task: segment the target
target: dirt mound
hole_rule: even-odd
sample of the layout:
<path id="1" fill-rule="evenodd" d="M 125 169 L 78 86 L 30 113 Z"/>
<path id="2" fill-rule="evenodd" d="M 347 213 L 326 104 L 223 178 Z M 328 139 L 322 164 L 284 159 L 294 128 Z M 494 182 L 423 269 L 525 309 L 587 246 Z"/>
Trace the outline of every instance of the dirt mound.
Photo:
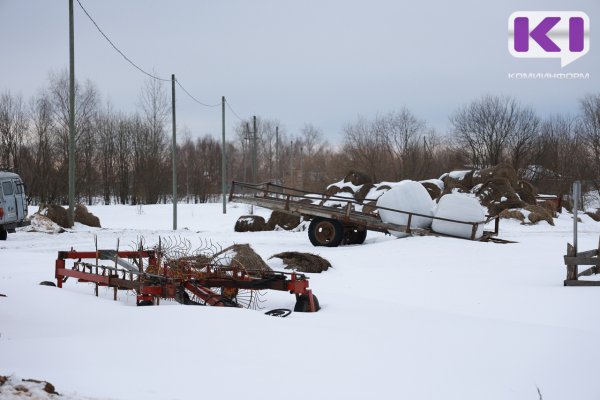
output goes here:
<path id="1" fill-rule="evenodd" d="M 531 213 L 528 216 L 529 221 L 534 224 L 538 222 L 543 220 L 547 222 L 551 225 L 554 226 L 553 216 L 547 209 L 538 205 L 528 205 L 523 208 Z"/>
<path id="2" fill-rule="evenodd" d="M 47 204 L 41 203 L 39 207 L 38 214 L 45 216 L 63 228 L 70 228 L 73 226 L 69 223 L 68 212 L 66 209 L 62 207 L 57 205 Z"/>
<path id="3" fill-rule="evenodd" d="M 509 180 L 505 178 L 493 178 L 487 180 L 475 193 L 479 199 L 481 204 L 488 208 L 490 215 L 498 215 L 502 210 L 513 208 L 522 208 L 524 204 L 510 184 Z"/>
<path id="4" fill-rule="evenodd" d="M 492 179 L 503 178 L 507 179 L 511 187 L 517 188 L 517 180 L 518 182 L 517 174 L 515 170 L 511 165 L 505 163 L 501 163 L 497 165 L 486 169 L 478 170 L 474 171 L 472 178 L 472 185 L 483 184 Z"/>
<path id="5" fill-rule="evenodd" d="M 86 206 L 82 204 L 76 204 L 74 212 L 74 217 L 75 221 L 83 224 L 88 226 L 100 228 L 101 226 L 99 218 L 93 214 L 89 212 Z"/>
<path id="6" fill-rule="evenodd" d="M 266 223 L 263 217 L 254 215 L 246 215 L 238 218 L 235 225 L 234 230 L 237 232 L 253 232 L 262 231 L 265 229 Z"/>
<path id="7" fill-rule="evenodd" d="M 373 181 L 371 177 L 365 173 L 358 171 L 351 171 L 344 177 L 344 182 L 349 182 L 356 186 L 358 186 L 366 184 L 373 184 Z"/>
<path id="8" fill-rule="evenodd" d="M 298 252 L 284 252 L 273 255 L 268 259 L 276 258 L 280 258 L 286 266 L 285 268 L 307 273 L 320 273 L 326 270 L 332 266 L 327 260 L 315 254 Z"/>
<path id="9" fill-rule="evenodd" d="M 273 231 L 277 225 L 278 226 L 286 230 L 291 230 L 297 227 L 301 223 L 300 217 L 296 216 L 286 213 L 278 211 L 273 211 L 269 219 L 264 228 L 264 230 Z"/>
<path id="10" fill-rule="evenodd" d="M 515 219 L 524 222 L 525 218 L 525 217 L 521 211 L 517 210 L 513 210 L 505 209 L 500 212 L 499 215 L 500 218 L 509 219 Z"/>
<path id="11" fill-rule="evenodd" d="M 438 185 L 435 184 L 430 182 L 421 182 L 421 183 L 425 188 L 428 192 L 432 199 L 433 200 L 434 200 L 440 197 L 442 192 Z"/>

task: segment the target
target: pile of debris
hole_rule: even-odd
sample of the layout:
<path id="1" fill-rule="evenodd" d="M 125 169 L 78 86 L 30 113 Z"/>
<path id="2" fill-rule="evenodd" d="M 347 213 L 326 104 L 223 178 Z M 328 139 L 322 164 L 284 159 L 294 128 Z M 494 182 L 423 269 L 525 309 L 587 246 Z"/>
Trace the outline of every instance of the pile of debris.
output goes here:
<path id="1" fill-rule="evenodd" d="M 14 376 L 0 376 L 0 398 L 15 399 L 23 398 L 32 399 L 58 399 L 56 398 L 71 399 L 76 397 L 63 396 L 56 392 L 54 385 L 48 382 L 34 379 L 21 379 Z"/>
<path id="2" fill-rule="evenodd" d="M 503 218 L 515 218 L 524 223 L 534 224 L 540 221 L 545 221 L 554 226 L 554 219 L 557 215 L 558 210 L 554 202 L 536 200 L 537 192 L 535 187 L 526 180 L 519 179 L 513 167 L 507 164 L 500 164 L 487 169 L 454 171 L 444 174 L 438 179 L 431 179 L 418 182 L 428 191 L 432 200 L 438 203 L 441 197 L 450 193 L 464 193 L 477 199 L 482 206 L 486 207 L 490 216 L 499 216 Z M 344 179 L 328 186 L 325 192 L 326 198 L 319 201 L 319 204 L 334 207 L 342 207 L 346 205 L 345 199 L 350 199 L 356 201 L 355 210 L 377 215 L 376 200 L 393 187 L 399 185 L 399 182 L 386 182 L 374 183 L 366 174 L 355 171 L 351 171 Z"/>
<path id="3" fill-rule="evenodd" d="M 279 211 L 273 211 L 267 222 L 262 216 L 252 215 L 245 215 L 238 218 L 235 225 L 234 230 L 237 232 L 256 232 L 263 231 L 286 230 L 304 230 L 304 225 L 301 225 L 302 219 L 299 217 Z"/>
<path id="4" fill-rule="evenodd" d="M 31 225 L 26 230 L 31 232 L 54 233 L 62 233 L 73 227 L 69 220 L 67 209 L 59 205 L 40 203 L 38 212 L 30 216 Z M 88 226 L 100 228 L 101 226 L 99 218 L 90 212 L 85 205 L 76 203 L 74 213 L 74 221 Z"/>

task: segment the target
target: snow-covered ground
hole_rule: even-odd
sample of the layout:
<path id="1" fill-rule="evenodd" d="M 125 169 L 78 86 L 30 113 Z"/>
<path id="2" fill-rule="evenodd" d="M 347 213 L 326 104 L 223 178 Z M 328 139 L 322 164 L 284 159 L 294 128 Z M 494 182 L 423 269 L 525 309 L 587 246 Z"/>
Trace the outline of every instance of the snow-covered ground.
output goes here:
<path id="1" fill-rule="evenodd" d="M 553 228 L 545 222 L 525 227 L 514 221 L 502 221 L 500 237 L 520 242 L 513 244 L 496 244 L 437 237 L 413 237 L 401 239 L 370 232 L 364 245 L 333 248 L 312 248 L 304 232 L 234 233 L 234 221 L 249 210 L 245 205 L 229 204 L 227 215 L 221 215 L 221 204 L 179 205 L 179 231 L 171 232 L 171 206 L 127 206 L 94 206 L 89 210 L 100 217 L 104 229 L 98 229 L 77 225 L 72 232 L 49 234 L 19 231 L 0 244 L 0 292 L 8 296 L 0 298 L 0 374 L 50 381 L 59 393 L 68 393 L 72 398 L 133 399 L 461 399 L 541 399 L 599 399 L 600 383 L 598 376 L 600 321 L 596 314 L 600 296 L 599 287 L 562 287 L 566 273 L 562 258 L 572 235 L 572 218 L 564 213 Z M 330 261 L 333 268 L 321 274 L 312 274 L 310 283 L 322 306 L 320 313 L 294 313 L 285 319 L 263 315 L 267 309 L 294 307 L 294 295 L 278 292 L 267 292 L 262 310 L 183 306 L 169 301 L 157 307 L 136 307 L 133 296 L 122 293 L 116 303 L 107 290 L 96 299 L 91 286 L 69 280 L 62 289 L 38 285 L 40 281 L 54 279 L 54 261 L 59 250 L 93 250 L 95 234 L 101 248 L 127 247 L 143 235 L 147 244 L 155 243 L 159 236 L 181 237 L 198 246 L 203 238 L 225 245 L 248 242 L 265 259 L 278 252 L 291 250 L 317 253 Z M 583 215 L 579 235 L 579 250 L 597 248 L 600 225 Z M 271 267 L 282 268 L 279 261 L 269 260 Z M 267 216 L 268 210 L 256 209 L 260 215 Z"/>

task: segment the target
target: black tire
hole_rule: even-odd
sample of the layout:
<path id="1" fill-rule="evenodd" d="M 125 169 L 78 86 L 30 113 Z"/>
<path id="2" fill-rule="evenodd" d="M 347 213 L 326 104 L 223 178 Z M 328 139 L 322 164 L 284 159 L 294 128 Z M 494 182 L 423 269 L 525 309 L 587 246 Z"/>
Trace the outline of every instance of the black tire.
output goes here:
<path id="1" fill-rule="evenodd" d="M 39 285 L 46 286 L 56 287 L 56 284 L 54 282 L 48 281 L 43 281 L 39 283 L 41 284 Z"/>
<path id="2" fill-rule="evenodd" d="M 142 300 L 137 303 L 137 306 L 152 306 L 154 305 L 152 301 L 148 300 Z"/>
<path id="3" fill-rule="evenodd" d="M 331 219 L 321 218 L 314 218 L 309 225 L 308 236 L 311 243 L 315 246 L 337 247 L 342 243 L 344 231 L 343 226 L 339 221 Z"/>
<path id="4" fill-rule="evenodd" d="M 310 303 L 309 298 L 307 294 L 304 294 L 299 296 L 296 303 L 294 308 L 294 312 L 310 312 Z M 313 300 L 315 307 L 315 311 L 320 311 L 320 307 L 319 302 L 317 298 L 313 293 Z"/>
<path id="5" fill-rule="evenodd" d="M 363 244 L 366 238 L 367 234 L 367 230 L 361 230 L 357 228 L 349 228 L 345 234 L 345 243 L 351 245 L 358 245 Z"/>
<path id="6" fill-rule="evenodd" d="M 1 228 L 0 229 L 0 240 L 5 241 L 3 240 L 7 240 L 8 233 L 5 229 Z"/>

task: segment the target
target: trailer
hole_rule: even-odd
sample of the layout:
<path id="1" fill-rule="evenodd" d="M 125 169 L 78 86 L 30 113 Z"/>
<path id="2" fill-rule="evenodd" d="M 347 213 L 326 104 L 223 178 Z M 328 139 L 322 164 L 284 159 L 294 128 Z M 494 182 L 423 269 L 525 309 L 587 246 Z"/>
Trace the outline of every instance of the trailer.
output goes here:
<path id="1" fill-rule="evenodd" d="M 388 234 L 392 231 L 404 233 L 408 235 L 426 235 L 456 237 L 440 233 L 428 229 L 414 228 L 411 223 L 414 217 L 423 217 L 461 224 L 470 225 L 471 232 L 470 240 L 489 241 L 500 243 L 510 243 L 496 237 L 499 230 L 499 216 L 488 217 L 484 221 L 470 222 L 430 216 L 406 211 L 382 207 L 377 208 L 407 215 L 407 225 L 401 225 L 383 222 L 376 214 L 363 211 L 363 204 L 353 199 L 341 196 L 322 193 L 308 192 L 300 189 L 287 187 L 269 182 L 257 184 L 232 181 L 229 197 L 229 201 L 253 205 L 297 216 L 311 221 L 308 230 L 308 238 L 314 246 L 336 247 L 342 244 L 361 244 L 366 240 L 367 231 L 376 231 Z M 481 238 L 475 237 L 479 227 L 494 221 L 494 231 L 488 231 L 484 230 Z M 332 207 L 332 202 L 339 203 Z"/>

